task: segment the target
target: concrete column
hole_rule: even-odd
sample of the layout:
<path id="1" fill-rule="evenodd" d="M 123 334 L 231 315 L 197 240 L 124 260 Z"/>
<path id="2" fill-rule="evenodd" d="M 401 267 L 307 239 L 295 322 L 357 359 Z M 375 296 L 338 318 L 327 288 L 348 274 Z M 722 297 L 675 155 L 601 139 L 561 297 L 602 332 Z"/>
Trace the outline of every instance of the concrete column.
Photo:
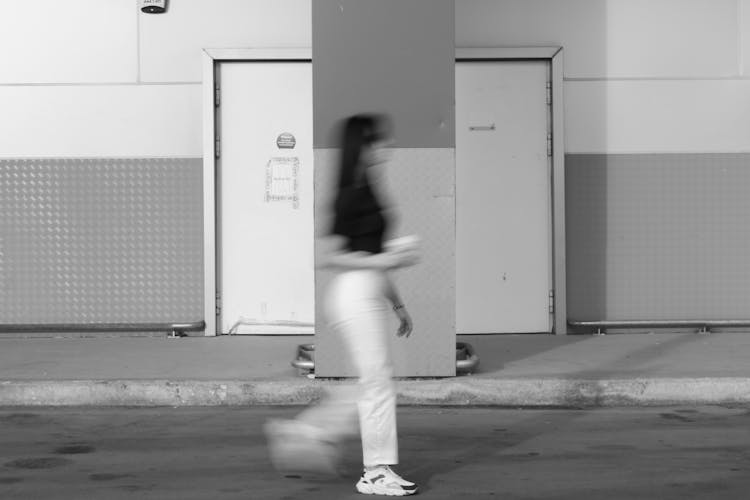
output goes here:
<path id="1" fill-rule="evenodd" d="M 319 235 L 328 232 L 334 178 L 338 163 L 336 127 L 343 118 L 361 112 L 386 113 L 393 120 L 396 143 L 393 159 L 388 169 L 389 192 L 396 206 L 397 218 L 390 237 L 416 233 L 423 238 L 423 262 L 418 266 L 394 273 L 395 280 L 415 323 L 415 332 L 410 339 L 395 339 L 396 324 L 395 316 L 388 328 L 393 330 L 392 347 L 396 376 L 450 376 L 455 374 L 455 235 L 454 4 L 453 0 L 314 0 L 312 4 L 316 230 Z M 316 275 L 316 373 L 320 376 L 346 376 L 355 374 L 340 343 L 326 328 L 322 305 L 331 274 L 320 270 Z"/>

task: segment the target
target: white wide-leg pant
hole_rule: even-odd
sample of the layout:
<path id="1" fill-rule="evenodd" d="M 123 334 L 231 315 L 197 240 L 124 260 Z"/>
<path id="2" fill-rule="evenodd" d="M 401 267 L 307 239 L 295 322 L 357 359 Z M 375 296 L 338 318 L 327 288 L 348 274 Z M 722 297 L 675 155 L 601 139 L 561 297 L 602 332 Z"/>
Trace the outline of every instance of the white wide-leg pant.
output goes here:
<path id="1" fill-rule="evenodd" d="M 359 379 L 357 386 L 340 388 L 319 404 L 306 410 L 298 418 L 302 421 L 324 429 L 332 436 L 338 437 L 351 432 L 358 411 L 363 452 L 363 462 L 365 466 L 398 463 L 398 454 L 396 412 L 396 394 L 388 342 L 387 319 L 388 307 L 384 292 L 385 277 L 381 272 L 372 270 L 357 270 L 342 273 L 335 278 L 328 291 L 325 306 L 326 317 L 332 329 L 344 344 L 356 368 Z"/>

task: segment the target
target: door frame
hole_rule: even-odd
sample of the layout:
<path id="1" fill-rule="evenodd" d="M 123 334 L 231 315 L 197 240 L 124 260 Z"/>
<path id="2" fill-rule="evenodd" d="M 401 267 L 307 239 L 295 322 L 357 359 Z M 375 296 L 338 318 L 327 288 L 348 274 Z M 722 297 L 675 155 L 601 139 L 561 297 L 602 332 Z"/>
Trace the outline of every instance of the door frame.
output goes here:
<path id="1" fill-rule="evenodd" d="M 220 226 L 217 216 L 217 204 L 219 197 L 217 175 L 220 159 L 220 143 L 218 143 L 219 123 L 217 100 L 220 88 L 219 74 L 220 64 L 230 62 L 270 62 L 275 61 L 312 63 L 312 48 L 270 48 L 250 49 L 203 49 L 202 61 L 203 87 L 203 191 L 204 265 L 204 298 L 205 336 L 217 336 L 217 318 L 221 308 L 219 301 L 217 243 L 221 241 L 219 232 Z"/>
<path id="2" fill-rule="evenodd" d="M 203 132 L 204 296 L 205 336 L 217 336 L 217 312 L 221 306 L 217 302 L 217 228 L 217 166 L 221 159 L 216 157 L 217 147 L 216 136 L 218 125 L 216 103 L 219 65 L 224 62 L 263 62 L 276 61 L 312 63 L 312 48 L 250 48 L 246 49 L 204 49 L 202 58 L 203 76 Z M 455 62 L 474 61 L 513 61 L 526 60 L 545 61 L 550 64 L 552 88 L 552 212 L 553 296 L 550 302 L 554 312 L 553 334 L 568 334 L 567 315 L 565 252 L 566 248 L 565 225 L 565 182 L 563 74 L 563 47 L 520 47 L 515 48 L 457 48 L 455 52 Z"/>
<path id="3" fill-rule="evenodd" d="M 550 306 L 553 317 L 552 334 L 567 334 L 566 265 L 565 255 L 566 249 L 565 222 L 565 154 L 564 150 L 563 49 L 557 46 L 551 47 L 485 48 L 456 48 L 456 62 L 519 61 L 543 61 L 550 64 L 552 128 L 551 211 L 552 233 L 551 237 L 552 263 L 552 285 L 553 295 L 550 299 Z"/>

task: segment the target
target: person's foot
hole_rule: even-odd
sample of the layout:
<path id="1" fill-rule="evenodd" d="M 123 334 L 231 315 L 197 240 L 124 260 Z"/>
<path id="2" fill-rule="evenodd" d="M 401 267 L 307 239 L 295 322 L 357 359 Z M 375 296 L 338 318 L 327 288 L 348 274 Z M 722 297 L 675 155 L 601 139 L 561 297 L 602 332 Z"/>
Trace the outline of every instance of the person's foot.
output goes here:
<path id="1" fill-rule="evenodd" d="M 363 472 L 362 476 L 356 485 L 357 492 L 364 494 L 392 496 L 405 496 L 417 494 L 418 490 L 417 485 L 402 478 L 387 466 L 379 466 L 372 469 L 367 469 Z"/>
<path id="2" fill-rule="evenodd" d="M 327 439 L 323 430 L 309 424 L 295 420 L 271 420 L 263 427 L 268 441 L 269 455 L 273 466 L 281 473 L 290 473 L 297 472 L 330 475 L 338 475 L 338 466 L 341 455 L 338 441 Z"/>

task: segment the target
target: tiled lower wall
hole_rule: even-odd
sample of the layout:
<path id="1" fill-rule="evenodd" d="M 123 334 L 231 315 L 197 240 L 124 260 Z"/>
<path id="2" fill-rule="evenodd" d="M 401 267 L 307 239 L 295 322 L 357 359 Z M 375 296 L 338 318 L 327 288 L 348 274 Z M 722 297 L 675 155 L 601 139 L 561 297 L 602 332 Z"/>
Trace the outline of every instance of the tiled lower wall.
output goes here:
<path id="1" fill-rule="evenodd" d="M 188 322 L 203 318 L 202 189 L 201 159 L 44 159 L 0 160 L 0 324 Z M 576 320 L 700 319 L 749 319 L 750 310 L 750 154 L 600 155 L 570 155 L 566 156 L 568 318 Z M 389 177 L 401 213 L 400 232 L 434 232 L 437 267 L 420 266 L 402 274 L 404 293 L 413 304 L 426 344 L 413 340 L 421 353 L 432 348 L 427 344 L 450 335 L 430 336 L 440 324 L 453 329 L 452 247 L 453 193 L 447 173 L 452 160 L 441 152 L 417 151 L 396 155 Z M 401 174 L 409 176 L 406 165 L 419 167 L 425 193 L 412 192 Z M 324 150 L 316 153 L 316 167 L 335 160 L 335 152 Z M 426 362 L 426 372 L 445 361 L 438 355 Z M 327 192 L 318 190 L 315 203 L 323 203 Z M 446 165 L 434 179 L 435 164 Z M 317 287 L 325 287 L 325 276 L 321 276 Z M 396 356 L 407 358 L 408 348 Z"/>
<path id="2" fill-rule="evenodd" d="M 200 159 L 103 159 L 40 159 L 0 160 L 0 324 L 172 323 L 203 320 L 202 165 Z"/>
<path id="3" fill-rule="evenodd" d="M 567 267 L 569 320 L 639 320 L 750 319 L 750 158 L 750 154 L 671 154 L 597 155 L 566 155 L 566 193 Z"/>

